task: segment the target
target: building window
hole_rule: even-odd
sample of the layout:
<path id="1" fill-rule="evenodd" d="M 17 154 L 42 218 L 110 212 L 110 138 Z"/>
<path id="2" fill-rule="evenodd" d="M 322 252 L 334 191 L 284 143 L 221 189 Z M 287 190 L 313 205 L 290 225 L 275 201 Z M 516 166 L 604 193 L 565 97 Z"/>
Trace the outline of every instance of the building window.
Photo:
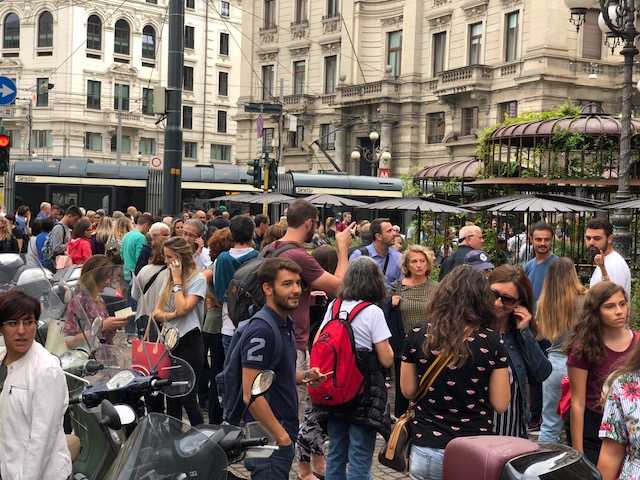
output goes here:
<path id="1" fill-rule="evenodd" d="M 87 38 L 86 43 L 87 49 L 96 50 L 102 50 L 102 22 L 100 18 L 96 15 L 91 15 L 87 21 Z"/>
<path id="2" fill-rule="evenodd" d="M 123 134 L 121 138 L 122 140 L 122 144 L 120 148 L 120 153 L 131 154 L 131 138 Z M 117 140 L 117 136 L 115 133 L 111 138 L 111 152 L 116 153 L 118 150 Z"/>
<path id="3" fill-rule="evenodd" d="M 275 6 L 276 0 L 264 0 L 264 12 L 263 16 L 264 22 L 264 29 L 270 29 L 276 27 L 276 10 Z"/>
<path id="4" fill-rule="evenodd" d="M 427 144 L 435 144 L 442 143 L 445 133 L 445 112 L 427 113 Z"/>
<path id="5" fill-rule="evenodd" d="M 274 76 L 274 65 L 263 65 L 262 68 L 262 101 L 270 100 L 273 96 Z"/>
<path id="6" fill-rule="evenodd" d="M 582 113 L 588 113 L 597 114 L 603 112 L 602 103 L 601 101 L 586 100 L 582 99 L 577 99 L 576 104 L 582 108 Z M 636 116 L 634 113 L 634 117 Z"/>
<path id="7" fill-rule="evenodd" d="M 184 90 L 189 91 L 193 91 L 194 87 L 194 71 L 193 67 L 187 66 L 183 66 L 183 86 Z"/>
<path id="8" fill-rule="evenodd" d="M 320 145 L 326 150 L 335 150 L 335 146 L 336 134 L 335 130 L 332 126 L 332 124 L 320 124 Z"/>
<path id="9" fill-rule="evenodd" d="M 122 111 L 129 111 L 129 85 L 116 83 L 114 90 L 114 110 L 120 110 L 119 106 L 121 101 L 122 107 Z"/>
<path id="10" fill-rule="evenodd" d="M 197 143 L 195 142 L 184 142 L 184 158 L 186 159 L 193 160 L 197 160 Z"/>
<path id="11" fill-rule="evenodd" d="M 327 18 L 331 18 L 335 17 L 339 15 L 339 0 L 327 0 L 327 4 L 326 15 Z"/>
<path id="12" fill-rule="evenodd" d="M 3 48 L 7 49 L 11 49 L 20 48 L 20 21 L 18 16 L 14 13 L 10 13 L 4 18 L 3 31 Z"/>
<path id="13" fill-rule="evenodd" d="M 220 109 L 217 113 L 217 132 L 220 133 L 227 133 L 227 112 Z"/>
<path id="14" fill-rule="evenodd" d="M 154 93 L 153 89 L 149 88 L 143 88 L 142 97 L 142 113 L 146 115 L 153 115 L 154 113 L 153 107 L 154 101 L 153 93 Z"/>
<path id="15" fill-rule="evenodd" d="M 301 23 L 307 21 L 306 8 L 306 4 L 307 0 L 295 0 L 295 16 L 294 14 L 295 23 Z"/>
<path id="16" fill-rule="evenodd" d="M 505 15 L 505 62 L 514 62 L 517 58 L 519 20 L 519 10 Z"/>
<path id="17" fill-rule="evenodd" d="M 293 95 L 300 95 L 304 94 L 305 82 L 305 60 L 301 61 L 297 61 L 293 63 Z"/>
<path id="18" fill-rule="evenodd" d="M 53 138 L 50 130 L 32 130 L 32 143 L 33 147 L 37 149 L 50 148 L 53 146 Z"/>
<path id="19" fill-rule="evenodd" d="M 218 95 L 223 96 L 228 96 L 228 76 L 229 76 L 228 72 L 219 72 L 218 77 Z"/>
<path id="20" fill-rule="evenodd" d="M 148 59 L 155 60 L 156 51 L 156 31 L 152 26 L 148 25 L 143 28 L 142 39 L 142 59 Z"/>
<path id="21" fill-rule="evenodd" d="M 155 139 L 151 138 L 147 138 L 141 137 L 139 141 L 139 153 L 145 155 L 156 155 L 156 143 Z"/>
<path id="22" fill-rule="evenodd" d="M 288 131 L 288 146 L 292 148 L 300 147 L 303 145 L 304 137 L 304 126 L 300 125 L 296 126 L 296 131 Z"/>
<path id="23" fill-rule="evenodd" d="M 101 81 L 87 80 L 87 109 L 92 109 L 101 110 Z"/>
<path id="24" fill-rule="evenodd" d="M 217 144 L 211 144 L 211 150 L 210 157 L 212 161 L 220 161 L 231 162 L 231 145 Z"/>
<path id="25" fill-rule="evenodd" d="M 599 12 L 596 10 L 588 10 L 585 15 L 585 19 L 582 28 L 582 57 L 590 59 L 601 59 L 602 53 L 602 32 L 599 27 L 598 22 L 598 18 Z"/>
<path id="26" fill-rule="evenodd" d="M 187 129 L 191 130 L 193 127 L 193 107 L 191 106 L 183 106 L 182 115 L 183 120 L 182 121 L 183 125 L 183 129 Z"/>
<path id="27" fill-rule="evenodd" d="M 508 118 L 512 118 L 518 116 L 518 105 L 517 101 L 511 101 L 498 104 L 498 123 L 502 123 L 504 121 Z"/>
<path id="28" fill-rule="evenodd" d="M 483 32 L 483 22 L 479 22 L 469 25 L 469 29 L 468 62 L 469 65 L 479 65 L 481 62 L 482 40 Z"/>
<path id="29" fill-rule="evenodd" d="M 402 31 L 396 31 L 387 33 L 387 53 L 386 58 L 387 66 L 391 67 L 391 73 L 394 77 L 398 77 L 401 72 L 401 62 L 402 40 Z"/>
<path id="30" fill-rule="evenodd" d="M 230 34 L 221 32 L 220 37 L 219 54 L 222 55 L 228 56 L 229 54 L 229 35 Z"/>
<path id="31" fill-rule="evenodd" d="M 185 26 L 185 30 L 184 47 L 187 49 L 194 49 L 195 43 L 195 27 L 191 26 Z"/>
<path id="32" fill-rule="evenodd" d="M 334 56 L 329 56 L 324 59 L 325 68 L 324 73 L 324 94 L 331 94 L 335 93 L 336 89 L 337 65 L 337 56 L 333 55 Z"/>
<path id="33" fill-rule="evenodd" d="M 157 5 L 157 0 L 146 0 L 146 3 Z"/>
<path id="34" fill-rule="evenodd" d="M 185 0 L 185 8 L 190 9 L 195 9 L 195 0 Z"/>
<path id="35" fill-rule="evenodd" d="M 433 47 L 432 51 L 433 65 L 433 77 L 439 74 L 445 70 L 446 49 L 447 33 L 445 30 L 444 32 L 440 32 L 433 35 Z"/>
<path id="36" fill-rule="evenodd" d="M 274 137 L 274 128 L 263 128 L 262 143 L 262 150 L 263 152 L 268 151 L 270 151 L 273 143 Z"/>
<path id="37" fill-rule="evenodd" d="M 114 53 L 124 55 L 130 55 L 130 27 L 127 21 L 123 19 L 121 19 L 116 22 L 115 26 L 114 39 Z"/>
<path id="38" fill-rule="evenodd" d="M 85 132 L 85 147 L 84 145 L 85 150 L 93 151 L 98 152 L 102 152 L 102 136 L 100 133 L 90 132 Z"/>
<path id="39" fill-rule="evenodd" d="M 467 108 L 462 108 L 462 135 L 473 135 L 478 128 L 478 123 L 479 111 L 478 107 L 471 107 Z"/>
<path id="40" fill-rule="evenodd" d="M 48 107 L 49 83 L 49 78 L 38 78 L 36 86 L 37 89 L 36 94 L 36 107 Z"/>
<path id="41" fill-rule="evenodd" d="M 223 17 L 229 17 L 230 15 L 230 6 L 229 1 L 223 0 L 221 0 L 220 5 L 220 15 Z"/>
<path id="42" fill-rule="evenodd" d="M 37 44 L 38 48 L 45 48 L 53 46 L 53 15 L 48 11 L 44 11 L 46 12 L 41 13 L 38 19 L 38 37 Z"/>

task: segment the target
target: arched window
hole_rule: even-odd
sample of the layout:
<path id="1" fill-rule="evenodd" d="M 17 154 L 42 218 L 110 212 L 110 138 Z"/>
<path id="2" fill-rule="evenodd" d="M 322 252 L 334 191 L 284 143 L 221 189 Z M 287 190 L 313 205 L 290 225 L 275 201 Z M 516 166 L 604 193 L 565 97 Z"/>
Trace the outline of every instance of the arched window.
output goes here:
<path id="1" fill-rule="evenodd" d="M 53 17 L 51 13 L 46 11 L 41 13 L 38 19 L 38 34 L 37 47 L 53 47 Z"/>
<path id="2" fill-rule="evenodd" d="M 3 31 L 3 48 L 20 48 L 20 21 L 18 17 L 15 13 L 10 13 L 4 18 Z"/>
<path id="3" fill-rule="evenodd" d="M 121 19 L 116 22 L 115 26 L 114 47 L 115 54 L 130 55 L 130 27 L 127 21 L 123 19 Z"/>
<path id="4" fill-rule="evenodd" d="M 152 26 L 148 25 L 143 28 L 142 41 L 142 57 L 146 59 L 155 59 L 156 39 L 156 34 L 155 30 Z"/>
<path id="5" fill-rule="evenodd" d="M 96 15 L 91 15 L 87 21 L 87 38 L 86 45 L 88 49 L 97 50 L 99 51 L 102 50 L 102 22 L 100 18 Z"/>

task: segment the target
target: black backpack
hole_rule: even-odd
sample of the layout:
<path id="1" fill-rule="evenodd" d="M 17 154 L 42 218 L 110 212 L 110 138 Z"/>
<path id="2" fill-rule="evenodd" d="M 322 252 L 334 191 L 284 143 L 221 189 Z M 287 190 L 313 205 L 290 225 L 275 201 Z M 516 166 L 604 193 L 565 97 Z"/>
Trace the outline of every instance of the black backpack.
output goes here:
<path id="1" fill-rule="evenodd" d="M 257 273 L 265 258 L 276 257 L 289 250 L 301 247 L 294 243 L 287 243 L 278 248 L 270 250 L 264 251 L 256 258 L 244 263 L 235 273 L 231 281 L 227 290 L 227 300 L 228 314 L 233 323 L 236 327 L 243 321 L 248 319 L 264 305 L 264 297 L 260 285 L 258 284 Z"/>

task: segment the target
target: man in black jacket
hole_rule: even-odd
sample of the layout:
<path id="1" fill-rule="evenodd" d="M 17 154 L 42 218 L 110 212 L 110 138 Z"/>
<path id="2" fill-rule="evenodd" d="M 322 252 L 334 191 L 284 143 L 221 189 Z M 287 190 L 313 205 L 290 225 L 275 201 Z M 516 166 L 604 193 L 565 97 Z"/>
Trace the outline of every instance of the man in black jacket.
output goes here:
<path id="1" fill-rule="evenodd" d="M 473 250 L 481 250 L 484 242 L 483 235 L 481 228 L 475 225 L 468 225 L 461 228 L 459 234 L 458 249 L 442 263 L 439 276 L 439 280 L 441 280 L 451 271 L 457 266 L 465 264 L 464 260 L 466 255 Z"/>

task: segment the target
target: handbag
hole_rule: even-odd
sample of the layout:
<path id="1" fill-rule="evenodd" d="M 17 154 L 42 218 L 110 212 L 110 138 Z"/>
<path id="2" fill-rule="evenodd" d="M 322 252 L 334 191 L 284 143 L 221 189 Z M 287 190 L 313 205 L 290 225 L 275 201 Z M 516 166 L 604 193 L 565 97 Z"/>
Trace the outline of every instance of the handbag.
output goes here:
<path id="1" fill-rule="evenodd" d="M 564 376 L 560 382 L 561 392 L 561 396 L 558 403 L 557 408 L 557 413 L 564 419 L 569 412 L 571 407 L 571 397 L 570 382 L 568 376 Z"/>
<path id="2" fill-rule="evenodd" d="M 132 359 L 132 366 L 131 368 L 145 375 L 155 374 L 158 378 L 163 379 L 169 378 L 171 367 L 171 358 L 167 349 L 161 341 L 161 335 L 158 335 L 158 340 L 154 342 L 149 341 L 150 329 L 152 322 L 158 331 L 159 330 L 153 317 L 150 317 L 145 330 L 145 333 L 142 339 L 138 338 L 133 338 L 131 351 Z"/>
<path id="3" fill-rule="evenodd" d="M 410 441 L 410 434 L 409 427 L 414 419 L 416 404 L 423 399 L 444 368 L 451 362 L 452 355 L 445 357 L 441 354 L 439 354 L 423 375 L 420 382 L 415 400 L 411 402 L 405 413 L 397 420 L 392 429 L 389 439 L 379 453 L 378 458 L 380 464 L 399 472 L 403 473 L 408 471 L 409 467 Z"/>

